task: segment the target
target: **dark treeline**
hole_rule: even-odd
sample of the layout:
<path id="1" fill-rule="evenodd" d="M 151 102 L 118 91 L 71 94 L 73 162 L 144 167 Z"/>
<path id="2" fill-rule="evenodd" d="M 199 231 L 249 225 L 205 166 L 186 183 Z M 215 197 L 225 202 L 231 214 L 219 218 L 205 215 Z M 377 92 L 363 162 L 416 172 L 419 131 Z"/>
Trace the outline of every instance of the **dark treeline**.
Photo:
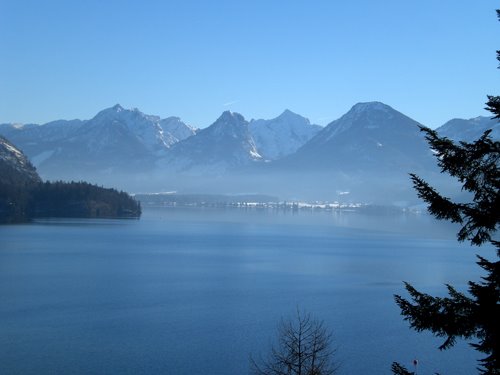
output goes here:
<path id="1" fill-rule="evenodd" d="M 128 217 L 139 217 L 141 213 L 140 203 L 130 197 L 127 193 L 118 191 L 114 189 L 104 188 L 84 182 L 58 182 L 27 182 L 22 185 L 16 184 L 7 184 L 0 182 L 0 222 L 23 222 L 33 218 L 48 217 L 74 217 L 97 218 Z"/>

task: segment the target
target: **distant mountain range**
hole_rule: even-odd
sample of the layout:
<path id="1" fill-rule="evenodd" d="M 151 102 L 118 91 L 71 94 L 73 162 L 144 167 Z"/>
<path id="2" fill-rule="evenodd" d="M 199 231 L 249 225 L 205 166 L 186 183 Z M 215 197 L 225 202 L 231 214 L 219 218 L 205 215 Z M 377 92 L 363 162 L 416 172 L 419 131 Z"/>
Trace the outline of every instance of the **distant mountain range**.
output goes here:
<path id="1" fill-rule="evenodd" d="M 106 171 L 110 173 L 134 172 L 148 170 L 152 168 L 156 159 L 160 157 L 174 144 L 195 134 L 196 130 L 174 117 L 162 119 L 156 116 L 146 115 L 136 109 L 127 110 L 116 104 L 114 107 L 103 110 L 90 120 L 57 121 L 42 125 L 28 125 L 22 126 L 10 124 L 0 125 L 0 134 L 2 134 L 23 150 L 37 167 L 42 175 L 50 179 L 65 178 L 78 178 Z"/>
<path id="2" fill-rule="evenodd" d="M 500 139 L 500 125 L 499 121 L 488 117 L 476 117 L 468 120 L 462 119 L 454 119 L 449 121 L 437 129 L 440 135 L 445 136 L 455 141 L 471 141 L 479 138 L 486 130 L 491 129 L 490 136 L 494 139 Z"/>
<path id="3" fill-rule="evenodd" d="M 0 133 L 25 152 L 44 178 L 82 180 L 115 185 L 131 191 L 177 190 L 189 193 L 256 193 L 277 195 L 288 198 L 357 199 L 378 201 L 403 202 L 415 196 L 408 181 L 408 172 L 438 175 L 434 158 L 419 130 L 419 123 L 383 103 L 371 102 L 357 104 L 343 116 L 323 128 L 288 110 L 272 120 L 246 120 L 239 113 L 225 112 L 210 126 L 201 130 L 186 124 L 176 117 L 162 118 L 145 114 L 136 109 L 129 110 L 117 105 L 100 112 L 90 120 L 55 121 L 44 125 L 29 125 L 0 124 Z M 439 133 L 452 139 L 470 141 L 477 138 L 487 129 L 493 129 L 491 135 L 498 140 L 500 133 L 499 123 L 484 117 L 468 120 L 453 119 L 437 129 Z"/>

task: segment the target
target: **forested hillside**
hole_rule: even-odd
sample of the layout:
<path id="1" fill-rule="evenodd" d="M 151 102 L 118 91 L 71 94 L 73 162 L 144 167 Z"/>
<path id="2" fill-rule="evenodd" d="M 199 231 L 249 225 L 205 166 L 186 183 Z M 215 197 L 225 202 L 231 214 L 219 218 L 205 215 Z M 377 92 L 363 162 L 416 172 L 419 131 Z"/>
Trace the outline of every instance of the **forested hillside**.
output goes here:
<path id="1" fill-rule="evenodd" d="M 20 222 L 39 217 L 139 217 L 141 213 L 141 205 L 126 193 L 89 184 L 85 182 L 42 182 L 35 169 L 22 152 L 5 139 L 0 137 L 0 223 Z"/>

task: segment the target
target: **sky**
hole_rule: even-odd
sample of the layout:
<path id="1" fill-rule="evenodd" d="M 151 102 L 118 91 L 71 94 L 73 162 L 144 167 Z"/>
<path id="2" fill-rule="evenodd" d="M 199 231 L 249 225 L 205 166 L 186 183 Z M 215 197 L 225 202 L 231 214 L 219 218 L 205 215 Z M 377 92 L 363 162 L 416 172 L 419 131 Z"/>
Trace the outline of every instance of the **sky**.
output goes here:
<path id="1" fill-rule="evenodd" d="M 248 118 L 275 118 L 287 108 L 308 118 L 313 123 L 325 125 L 341 116 L 358 102 L 382 101 L 419 122 L 434 128 L 453 118 L 470 118 L 489 114 L 484 108 L 487 94 L 500 95 L 500 73 L 495 51 L 500 48 L 500 26 L 495 11 L 500 4 L 492 0 L 377 0 L 234 0 L 122 1 L 106 0 L 0 0 L 0 123 L 42 123 L 59 119 L 90 119 L 99 111 L 117 104 L 162 117 L 177 116 L 189 124 L 199 127 L 211 125 L 225 109 L 238 112 Z"/>

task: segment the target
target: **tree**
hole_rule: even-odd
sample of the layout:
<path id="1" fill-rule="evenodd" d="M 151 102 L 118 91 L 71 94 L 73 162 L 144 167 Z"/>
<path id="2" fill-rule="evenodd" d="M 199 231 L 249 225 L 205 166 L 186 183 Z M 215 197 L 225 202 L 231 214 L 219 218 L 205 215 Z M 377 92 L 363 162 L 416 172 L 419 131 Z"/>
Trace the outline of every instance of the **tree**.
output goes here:
<path id="1" fill-rule="evenodd" d="M 444 137 L 439 137 L 435 131 L 422 127 L 428 142 L 435 153 L 442 172 L 456 178 L 462 185 L 462 189 L 470 194 L 470 201 L 466 203 L 453 201 L 449 198 L 443 196 L 420 177 L 411 173 L 411 178 L 419 197 L 427 203 L 429 212 L 438 219 L 450 221 L 462 225 L 456 236 L 459 242 L 468 241 L 477 247 L 489 242 L 496 248 L 497 260 L 491 261 L 479 255 L 477 263 L 486 273 L 479 282 L 469 281 L 469 295 L 458 291 L 450 285 L 447 286 L 449 297 L 434 297 L 416 290 L 412 285 L 404 283 L 411 298 L 411 302 L 396 294 L 395 299 L 405 320 L 409 321 L 411 327 L 418 331 L 430 331 L 435 335 L 446 339 L 438 349 L 444 350 L 452 347 L 458 339 L 476 340 L 469 345 L 486 356 L 479 360 L 479 372 L 485 374 L 500 374 L 500 334 L 499 330 L 500 314 L 500 242 L 492 238 L 500 227 L 500 142 L 492 140 L 489 136 L 491 131 L 486 131 L 481 138 L 471 143 L 463 142 L 457 144 Z M 487 109 L 493 113 L 495 118 L 500 119 L 500 96 L 488 96 Z M 403 373 L 395 371 L 405 369 L 395 362 L 392 369 L 394 374 Z M 496 57 L 500 62 L 500 50 Z M 496 12 L 500 19 L 500 10 Z"/>
<path id="2" fill-rule="evenodd" d="M 333 362 L 333 356 L 335 352 L 331 345 L 332 333 L 325 328 L 323 321 L 316 320 L 308 313 L 300 313 L 297 309 L 297 313 L 294 319 L 281 320 L 278 326 L 277 339 L 277 346 L 273 346 L 270 354 L 267 359 L 262 359 L 258 362 L 251 358 L 251 369 L 254 374 L 259 375 L 328 375 L 335 374 L 337 369 Z"/>
<path id="3" fill-rule="evenodd" d="M 391 367 L 393 374 L 398 375 L 415 375 L 415 372 L 411 372 L 407 370 L 408 369 L 398 363 L 394 362 Z"/>
<path id="4" fill-rule="evenodd" d="M 488 131 L 477 141 L 471 143 L 461 142 L 458 146 L 448 139 L 439 137 L 436 132 L 427 128 L 422 128 L 432 148 L 436 153 L 441 170 L 460 180 L 463 189 L 471 193 L 472 202 L 458 203 L 440 194 L 426 182 L 416 175 L 411 175 L 418 196 L 428 203 L 428 211 L 437 218 L 461 224 L 457 237 L 459 241 L 469 241 L 473 245 L 480 246 L 485 243 L 491 243 L 497 250 L 497 261 L 490 261 L 479 255 L 477 264 L 487 273 L 479 282 L 469 282 L 469 296 L 456 290 L 451 285 L 447 285 L 449 297 L 434 297 L 420 292 L 408 283 L 404 284 L 412 300 L 411 302 L 396 294 L 395 299 L 400 308 L 405 320 L 409 321 L 412 328 L 418 331 L 428 330 L 445 340 L 439 349 L 448 349 L 454 345 L 457 338 L 470 339 L 477 339 L 478 343 L 470 344 L 477 350 L 487 355 L 480 361 L 482 374 L 500 374 L 500 334 L 499 330 L 500 300 L 500 242 L 491 238 L 500 226 L 500 142 L 491 140 Z"/>

